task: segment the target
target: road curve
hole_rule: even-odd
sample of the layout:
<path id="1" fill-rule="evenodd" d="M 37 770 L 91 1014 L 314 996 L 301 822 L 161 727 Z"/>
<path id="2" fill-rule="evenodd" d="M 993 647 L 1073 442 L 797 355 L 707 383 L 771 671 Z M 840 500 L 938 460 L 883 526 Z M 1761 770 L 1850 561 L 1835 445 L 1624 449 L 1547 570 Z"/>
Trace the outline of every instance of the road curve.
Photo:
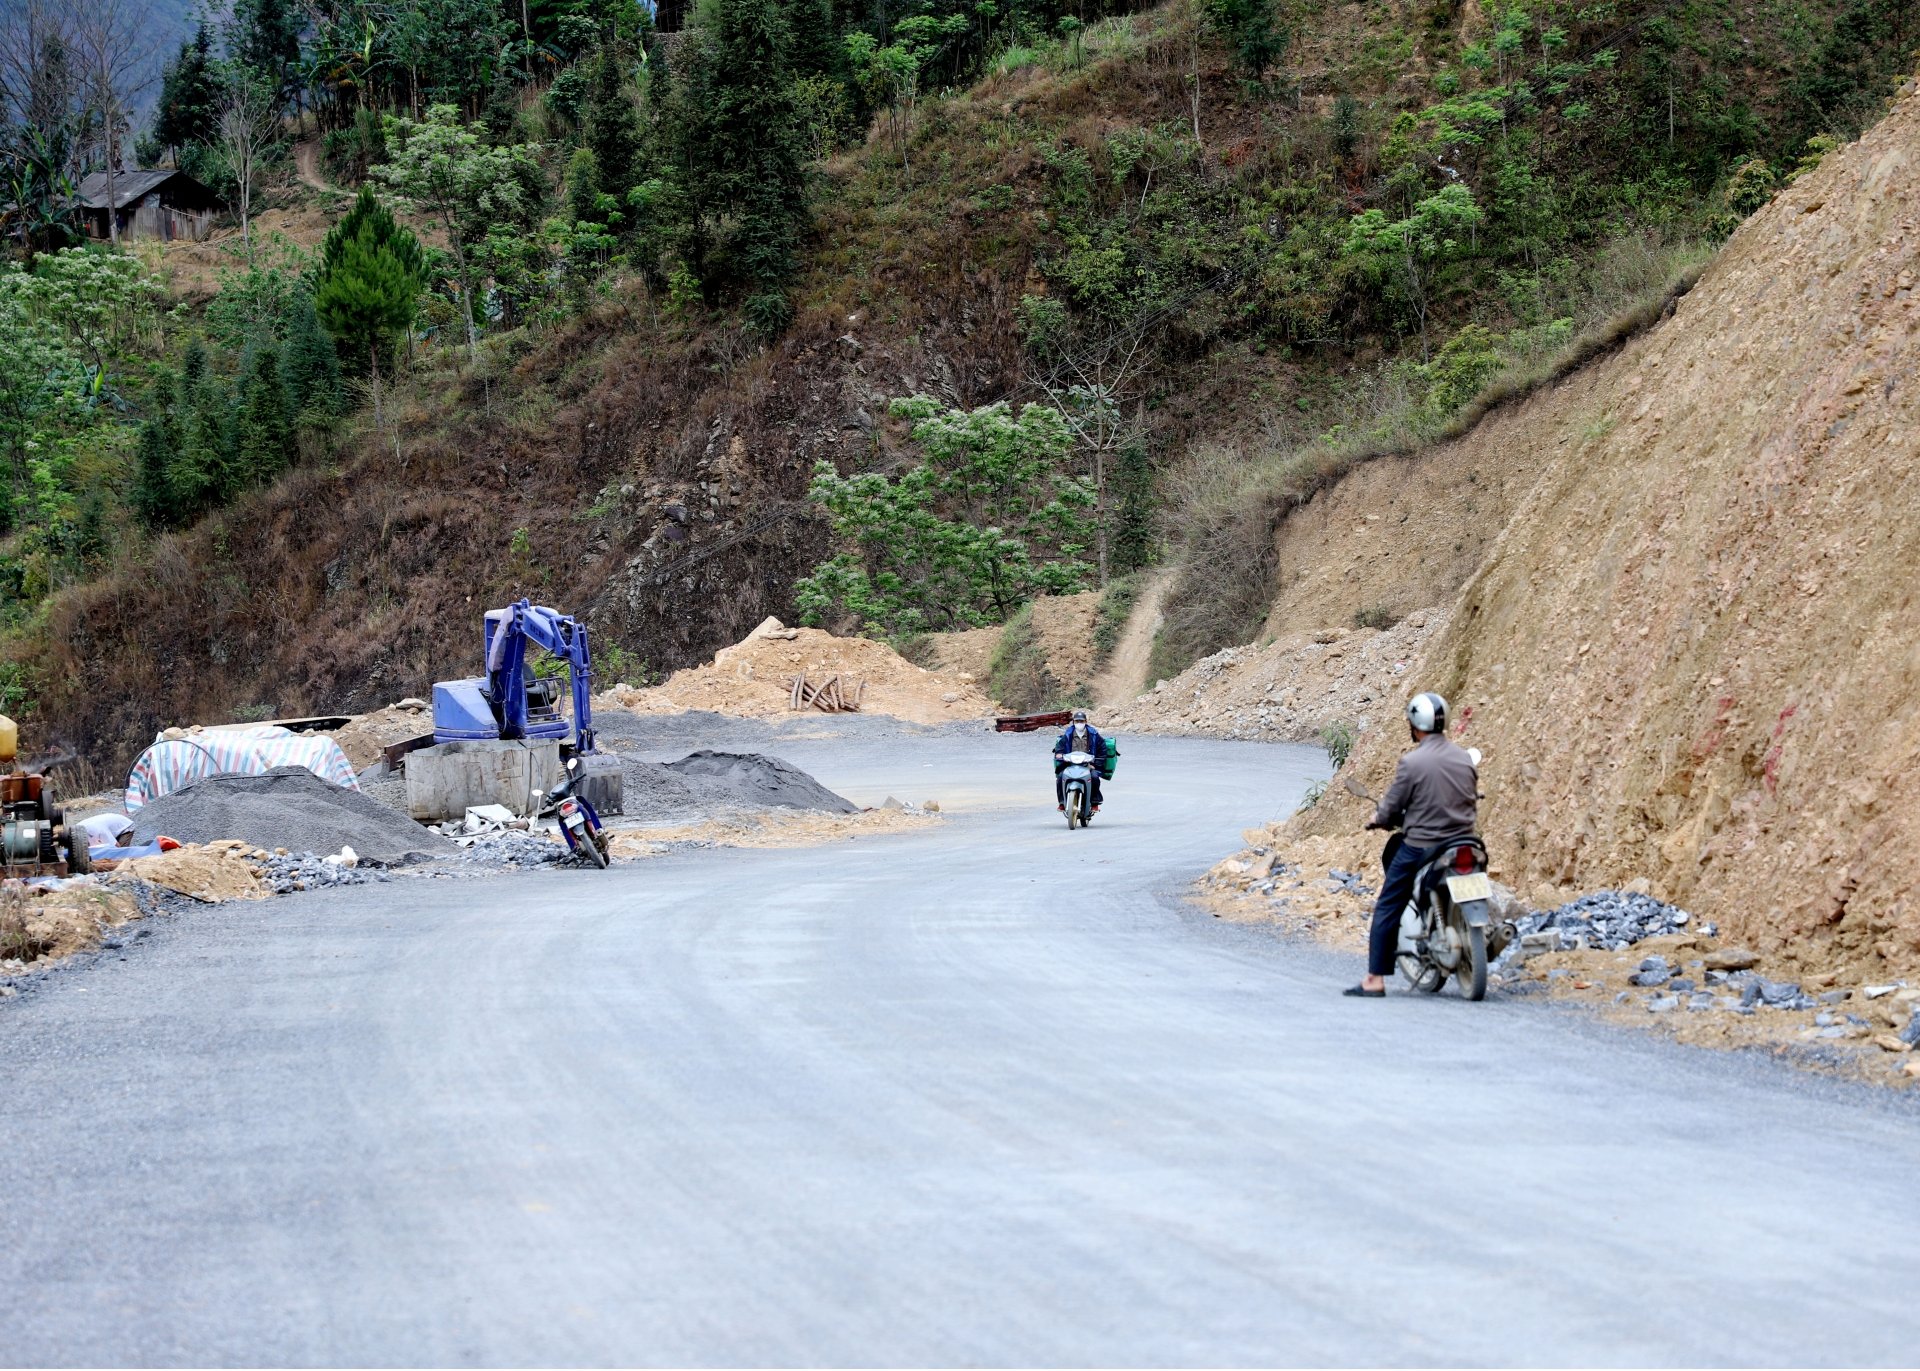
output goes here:
<path id="1" fill-rule="evenodd" d="M 811 850 L 691 852 L 614 869 L 358 888 L 154 920 L 152 935 L 0 1005 L 0 1360 L 10 1364 L 1898 1364 L 1920 1347 L 1911 1277 L 1920 1117 L 1907 1101 L 1612 1031 L 1529 1002 L 1338 998 L 1352 961 L 1221 925 L 1180 905 L 1181 886 L 1325 769 L 1317 750 L 1183 740 L 1131 739 L 1107 810 L 1089 833 L 1069 834 L 1048 801 L 1045 739 L 868 734 L 773 748 L 858 800 L 940 798 L 952 817 L 935 830 Z"/>

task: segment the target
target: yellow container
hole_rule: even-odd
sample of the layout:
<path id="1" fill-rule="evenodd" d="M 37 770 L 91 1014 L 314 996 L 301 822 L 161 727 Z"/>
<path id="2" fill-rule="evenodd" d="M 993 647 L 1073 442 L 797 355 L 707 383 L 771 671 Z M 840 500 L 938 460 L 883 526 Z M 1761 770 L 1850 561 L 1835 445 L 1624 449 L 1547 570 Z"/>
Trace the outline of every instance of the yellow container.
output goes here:
<path id="1" fill-rule="evenodd" d="M 11 768 L 17 754 L 18 732 L 16 722 L 9 717 L 0 714 L 0 769 Z"/>

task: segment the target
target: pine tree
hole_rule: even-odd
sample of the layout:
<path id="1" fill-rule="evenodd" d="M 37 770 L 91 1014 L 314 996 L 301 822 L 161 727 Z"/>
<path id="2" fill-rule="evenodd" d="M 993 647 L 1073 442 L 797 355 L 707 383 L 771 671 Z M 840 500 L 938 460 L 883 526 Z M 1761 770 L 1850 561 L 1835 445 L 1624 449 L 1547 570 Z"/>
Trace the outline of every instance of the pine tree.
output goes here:
<path id="1" fill-rule="evenodd" d="M 245 487 L 270 481 L 290 464 L 293 430 L 287 393 L 281 378 L 279 351 L 270 344 L 256 348 L 247 360 L 239 389 L 234 446 L 235 467 L 231 480 L 234 494 Z"/>
<path id="2" fill-rule="evenodd" d="M 348 213 L 330 229 L 322 243 L 316 281 L 323 280 L 332 272 L 349 241 L 364 237 L 373 250 L 390 254 L 423 286 L 426 278 L 425 256 L 415 235 L 397 222 L 369 185 L 363 186 Z"/>
<path id="3" fill-rule="evenodd" d="M 90 567 L 97 566 L 106 556 L 109 544 L 105 498 L 99 487 L 95 486 L 89 490 L 83 503 L 76 531 L 76 550 L 83 565 Z"/>
<path id="4" fill-rule="evenodd" d="M 842 73 L 845 49 L 836 30 L 829 0 L 785 0 L 781 7 L 791 37 L 789 47 L 789 64 L 795 76 L 823 75 L 839 78 Z"/>
<path id="5" fill-rule="evenodd" d="M 592 151 L 598 172 L 598 189 L 622 202 L 640 178 L 643 140 L 639 111 L 625 83 L 625 64 L 614 43 L 603 44 L 594 60 L 586 116 L 586 147 Z"/>
<path id="6" fill-rule="evenodd" d="M 169 440 L 167 424 L 163 416 L 155 415 L 145 420 L 139 430 L 134 481 L 131 498 L 134 509 L 143 524 L 152 529 L 172 528 L 177 523 L 174 487 L 172 483 L 173 445 Z"/>
<path id="7" fill-rule="evenodd" d="M 212 54 L 212 39 L 203 23 L 191 40 L 183 43 L 175 59 L 164 67 L 161 92 L 155 116 L 154 133 L 156 140 L 178 158 L 185 149 L 214 145 L 218 138 L 220 85 Z"/>
<path id="8" fill-rule="evenodd" d="M 342 410 L 338 357 L 333 341 L 322 328 L 310 294 L 303 290 L 296 293 L 290 302 L 283 328 L 286 340 L 281 369 L 290 411 L 297 423 L 305 427 L 326 427 Z"/>
<path id="9" fill-rule="evenodd" d="M 167 473 L 175 524 L 186 525 L 213 506 L 222 493 L 228 476 L 223 418 L 225 409 L 223 389 L 209 376 L 192 381 L 183 374 L 180 403 L 175 420 L 180 435 Z"/>
<path id="10" fill-rule="evenodd" d="M 807 216 L 802 143 L 786 53 L 789 35 L 777 0 L 716 0 L 704 11 L 689 75 L 677 107 L 682 178 L 693 214 L 693 248 L 703 280 L 728 280 L 745 288 L 747 320 L 764 335 L 780 331 L 792 314 L 783 289 L 795 270 L 798 244 Z"/>
<path id="11" fill-rule="evenodd" d="M 377 375 L 379 351 L 411 323 L 425 276 L 424 255 L 414 234 L 397 224 L 369 187 L 363 187 L 353 209 L 330 231 L 322 245 L 313 293 L 313 306 L 321 325 L 331 334 L 354 367 L 365 364 Z"/>

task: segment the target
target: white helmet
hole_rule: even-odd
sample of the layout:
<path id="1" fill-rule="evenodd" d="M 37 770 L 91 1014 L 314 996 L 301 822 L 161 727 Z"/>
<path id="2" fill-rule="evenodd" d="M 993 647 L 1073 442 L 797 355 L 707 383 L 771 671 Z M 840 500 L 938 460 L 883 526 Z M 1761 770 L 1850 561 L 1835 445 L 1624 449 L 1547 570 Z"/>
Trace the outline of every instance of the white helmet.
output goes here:
<path id="1" fill-rule="evenodd" d="M 1414 729 L 1424 733 L 1445 733 L 1447 726 L 1447 703 L 1443 697 L 1434 692 L 1422 692 L 1411 699 L 1406 709 L 1406 717 Z"/>

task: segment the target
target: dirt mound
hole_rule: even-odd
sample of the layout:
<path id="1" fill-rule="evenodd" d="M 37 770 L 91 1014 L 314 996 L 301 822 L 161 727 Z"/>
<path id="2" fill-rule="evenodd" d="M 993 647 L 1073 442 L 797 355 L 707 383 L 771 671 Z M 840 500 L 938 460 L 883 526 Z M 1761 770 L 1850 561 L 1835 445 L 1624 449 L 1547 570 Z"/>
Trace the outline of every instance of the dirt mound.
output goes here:
<path id="1" fill-rule="evenodd" d="M 756 754 L 743 754 L 700 750 L 664 768 L 689 780 L 695 793 L 710 800 L 726 796 L 744 806 L 803 809 L 843 813 L 857 812 L 859 806 L 827 789 L 807 773 L 778 758 Z"/>
<path id="2" fill-rule="evenodd" d="M 925 724 L 989 716 L 995 711 L 991 701 L 970 683 L 913 665 L 883 643 L 861 638 L 842 638 L 817 629 L 788 629 L 769 618 L 738 644 L 721 650 L 710 663 L 674 673 L 663 685 L 649 689 L 617 686 L 597 699 L 596 704 L 655 714 L 702 709 L 729 715 L 767 717 L 789 713 L 794 676 L 803 673 L 811 684 L 835 675 L 866 683 L 860 710 Z"/>
<path id="3" fill-rule="evenodd" d="M 346 726 L 327 733 L 342 750 L 358 772 L 381 760 L 385 746 L 433 732 L 432 708 L 423 700 L 410 698 L 380 710 L 354 717 Z"/>
<path id="4" fill-rule="evenodd" d="M 1229 648 L 1217 653 L 1103 717 L 1103 727 L 1138 732 L 1213 736 L 1262 741 L 1314 741 L 1327 726 L 1341 723 L 1364 728 L 1377 718 L 1381 701 L 1396 702 L 1409 692 L 1407 682 L 1426 645 L 1448 622 L 1445 610 L 1421 610 L 1388 630 L 1346 629 L 1290 635 L 1264 647 Z"/>
<path id="5" fill-rule="evenodd" d="M 1920 98 L 1909 96 L 1859 142 L 1832 154 L 1742 227 L 1673 316 L 1602 365 L 1578 417 L 1536 404 L 1486 422 L 1466 443 L 1527 426 L 1550 459 L 1472 579 L 1415 680 L 1452 698 L 1466 740 L 1485 749 L 1483 827 L 1514 879 L 1564 888 L 1647 881 L 1653 892 L 1716 919 L 1738 940 L 1846 978 L 1920 969 L 1920 606 L 1910 583 L 1920 544 L 1920 306 Z M 1360 803 L 1335 790 L 1303 823 L 1306 831 L 1331 834 L 1358 824 Z M 1355 761 L 1362 779 L 1379 786 L 1399 750 L 1389 729 Z"/>
<path id="6" fill-rule="evenodd" d="M 953 631 L 928 635 L 931 655 L 936 670 L 966 683 L 984 685 L 988 676 L 993 652 L 1001 640 L 1003 628 L 997 625 L 983 628 Z"/>
<path id="7" fill-rule="evenodd" d="M 139 810 L 134 842 L 144 843 L 163 833 L 184 843 L 209 843 L 230 838 L 259 848 L 330 854 L 350 845 L 363 860 L 398 863 L 414 856 L 452 855 L 457 849 L 450 842 L 375 799 L 330 785 L 302 768 L 281 767 L 258 776 L 213 776 L 165 796 Z"/>

